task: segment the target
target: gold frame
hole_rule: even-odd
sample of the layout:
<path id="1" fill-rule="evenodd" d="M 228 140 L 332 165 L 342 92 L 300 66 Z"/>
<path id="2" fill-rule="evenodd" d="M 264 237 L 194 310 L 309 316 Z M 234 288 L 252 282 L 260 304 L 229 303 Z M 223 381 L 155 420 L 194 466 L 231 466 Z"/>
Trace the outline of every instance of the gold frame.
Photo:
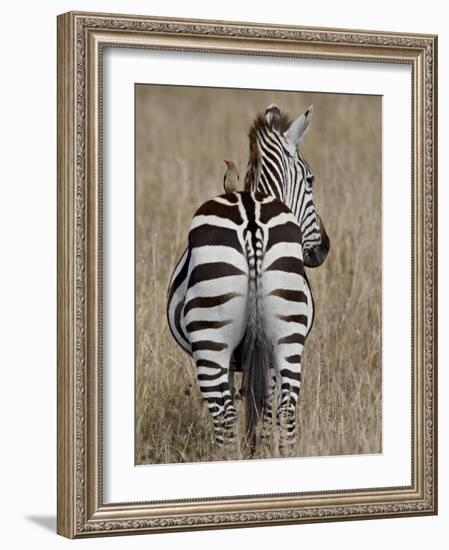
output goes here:
<path id="1" fill-rule="evenodd" d="M 269 525 L 293 523 L 437 514 L 436 367 L 437 363 L 437 202 L 436 179 L 437 37 L 432 35 L 406 34 L 209 21 L 71 12 L 58 16 L 58 496 L 57 533 L 72 538 L 103 535 Z M 102 278 L 101 265 L 102 220 L 101 215 L 101 130 L 102 48 L 106 46 L 281 56 L 410 64 L 412 71 L 412 286 L 413 290 L 412 325 L 412 484 L 406 487 L 382 488 L 280 495 L 237 497 L 168 502 L 104 504 L 102 498 L 101 382 L 102 378 L 101 311 Z"/>

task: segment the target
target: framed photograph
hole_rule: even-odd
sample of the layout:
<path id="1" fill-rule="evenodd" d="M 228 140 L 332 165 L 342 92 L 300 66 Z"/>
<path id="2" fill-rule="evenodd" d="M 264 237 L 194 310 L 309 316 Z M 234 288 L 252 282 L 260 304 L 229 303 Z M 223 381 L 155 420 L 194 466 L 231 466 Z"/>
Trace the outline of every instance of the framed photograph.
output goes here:
<path id="1" fill-rule="evenodd" d="M 437 228 L 437 36 L 429 35 L 296 27 L 73 12 L 58 16 L 58 534 L 72 538 L 95 536 L 437 514 Z"/>

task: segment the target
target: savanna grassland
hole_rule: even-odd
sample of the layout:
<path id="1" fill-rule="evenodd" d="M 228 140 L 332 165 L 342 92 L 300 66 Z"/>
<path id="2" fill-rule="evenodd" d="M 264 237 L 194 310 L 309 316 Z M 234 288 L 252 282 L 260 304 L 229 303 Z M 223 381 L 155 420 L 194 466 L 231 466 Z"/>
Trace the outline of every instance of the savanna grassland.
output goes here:
<path id="1" fill-rule="evenodd" d="M 314 109 L 312 124 L 301 149 L 315 172 L 314 198 L 331 241 L 330 255 L 322 266 L 307 272 L 314 291 L 316 306 L 315 324 L 304 349 L 300 402 L 297 412 L 299 432 L 292 456 L 306 456 L 381 453 L 382 399 L 381 325 L 381 97 L 307 93 L 206 89 L 142 85 L 136 88 L 136 464 L 206 461 L 242 457 L 238 451 L 226 458 L 214 448 L 212 423 L 196 384 L 196 370 L 192 361 L 178 346 L 172 337 L 166 319 L 166 297 L 170 276 L 186 245 L 188 228 L 193 214 L 201 203 L 222 191 L 224 159 L 233 159 L 243 175 L 248 157 L 248 131 L 255 115 L 274 102 L 294 119 L 313 103 Z M 274 447 L 262 456 L 278 456 Z"/>

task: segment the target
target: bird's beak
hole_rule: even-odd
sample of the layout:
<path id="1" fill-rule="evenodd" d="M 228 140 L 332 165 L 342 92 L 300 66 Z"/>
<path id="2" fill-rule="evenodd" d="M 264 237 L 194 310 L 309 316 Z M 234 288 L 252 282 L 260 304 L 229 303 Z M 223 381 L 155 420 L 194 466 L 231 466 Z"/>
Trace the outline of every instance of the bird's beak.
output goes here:
<path id="1" fill-rule="evenodd" d="M 228 167 L 229 163 L 229 160 L 224 160 L 224 162 Z"/>

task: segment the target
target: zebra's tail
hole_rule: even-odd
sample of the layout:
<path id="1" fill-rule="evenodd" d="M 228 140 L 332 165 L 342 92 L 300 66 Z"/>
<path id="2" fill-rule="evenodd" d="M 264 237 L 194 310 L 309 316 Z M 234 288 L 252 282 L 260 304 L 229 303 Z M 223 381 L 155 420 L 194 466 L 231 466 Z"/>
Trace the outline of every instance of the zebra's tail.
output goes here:
<path id="1" fill-rule="evenodd" d="M 248 288 L 248 320 L 242 347 L 243 387 L 246 402 L 247 436 L 251 453 L 254 453 L 256 446 L 256 429 L 258 420 L 263 414 L 266 402 L 268 383 L 268 374 L 271 354 L 268 340 L 265 333 L 263 315 L 263 302 L 261 272 L 263 249 L 263 241 L 260 234 L 255 239 L 255 251 L 251 239 L 251 235 L 248 231 L 246 242 L 247 256 L 249 269 Z"/>

